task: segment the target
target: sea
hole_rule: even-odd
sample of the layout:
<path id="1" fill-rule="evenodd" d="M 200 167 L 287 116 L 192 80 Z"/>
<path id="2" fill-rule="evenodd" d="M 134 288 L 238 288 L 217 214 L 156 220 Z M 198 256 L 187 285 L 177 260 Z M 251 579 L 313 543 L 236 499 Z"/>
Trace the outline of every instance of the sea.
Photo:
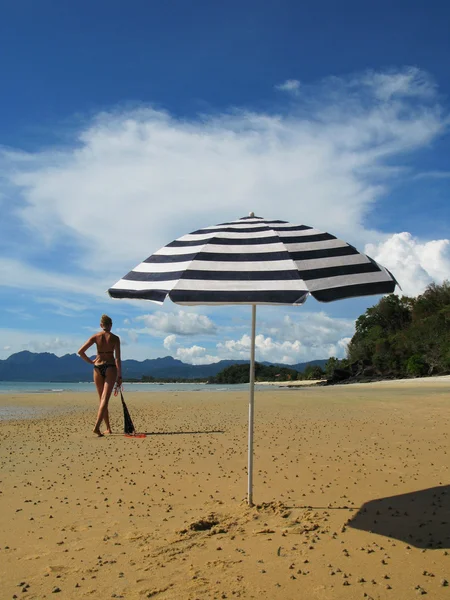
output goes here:
<path id="1" fill-rule="evenodd" d="M 20 394 L 31 393 L 47 393 L 80 392 L 88 392 L 95 391 L 95 387 L 93 382 L 71 382 L 67 383 L 55 382 L 18 382 L 0 381 L 0 394 L 16 393 Z M 124 383 L 124 389 L 130 392 L 141 392 L 182 391 L 240 391 L 249 389 L 249 384 L 235 384 L 231 385 L 219 384 L 204 384 L 198 383 Z"/>
<path id="2" fill-rule="evenodd" d="M 14 397 L 10 402 L 8 397 L 17 394 L 53 394 L 58 395 L 77 392 L 96 392 L 93 382 L 64 383 L 56 382 L 16 382 L 0 381 L 0 421 L 15 419 L 34 418 L 38 416 L 43 416 L 47 413 L 56 411 L 47 407 L 26 407 L 14 405 Z M 130 392 L 154 393 L 167 392 L 181 392 L 185 391 L 202 393 L 206 392 L 249 391 L 249 384 L 236 384 L 232 385 L 187 383 L 123 383 L 124 394 Z M 257 384 L 254 389 L 259 389 Z"/>

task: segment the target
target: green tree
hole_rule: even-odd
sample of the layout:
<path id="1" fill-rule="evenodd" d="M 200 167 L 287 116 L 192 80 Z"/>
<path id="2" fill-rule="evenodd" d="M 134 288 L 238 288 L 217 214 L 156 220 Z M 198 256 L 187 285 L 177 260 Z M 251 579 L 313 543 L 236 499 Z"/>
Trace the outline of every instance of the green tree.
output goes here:
<path id="1" fill-rule="evenodd" d="M 263 365 L 255 361 L 255 381 L 281 381 L 296 380 L 299 374 L 297 371 L 288 367 L 268 365 Z M 234 365 L 227 367 L 215 376 L 209 379 L 209 383 L 230 384 L 249 383 L 250 369 L 249 363 L 246 364 Z"/>
<path id="2" fill-rule="evenodd" d="M 409 376 L 417 377 L 424 376 L 428 370 L 428 366 L 425 361 L 422 355 L 418 354 L 415 354 L 409 358 L 406 365 L 406 370 Z"/>
<path id="3" fill-rule="evenodd" d="M 304 379 L 311 380 L 318 380 L 323 378 L 324 377 L 324 373 L 321 367 L 317 365 L 316 366 L 312 365 L 308 365 L 305 369 L 303 373 L 303 375 Z"/>
<path id="4" fill-rule="evenodd" d="M 334 372 L 339 366 L 340 360 L 335 357 L 330 357 L 325 365 L 325 375 L 327 379 L 332 379 Z"/>
<path id="5" fill-rule="evenodd" d="M 359 363 L 372 367 L 381 374 L 407 375 L 439 373 L 448 372 L 450 367 L 450 285 L 447 280 L 441 285 L 431 284 L 422 295 L 415 299 L 404 297 L 400 298 L 392 294 L 381 299 L 378 304 L 370 308 L 357 319 L 355 333 L 348 347 L 348 359 L 350 363 Z M 330 369 L 334 366 L 330 362 Z"/>

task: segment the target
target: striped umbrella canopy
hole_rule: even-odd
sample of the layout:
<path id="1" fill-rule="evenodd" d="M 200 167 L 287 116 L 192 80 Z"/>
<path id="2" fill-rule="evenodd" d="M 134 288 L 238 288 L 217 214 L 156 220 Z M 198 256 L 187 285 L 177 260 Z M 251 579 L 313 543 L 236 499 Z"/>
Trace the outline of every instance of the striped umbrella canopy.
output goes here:
<path id="1" fill-rule="evenodd" d="M 322 303 L 345 298 L 393 292 L 397 282 L 389 271 L 351 245 L 328 233 L 306 225 L 297 225 L 279 220 L 266 220 L 251 213 L 248 217 L 195 231 L 176 239 L 153 254 L 138 265 L 108 290 L 110 297 L 143 299 L 162 304 L 167 297 L 181 305 L 215 305 L 252 304 L 252 325 L 250 371 L 248 482 L 248 503 L 252 505 L 254 381 L 256 304 L 271 304 L 294 305 L 302 304 L 310 294 Z"/>

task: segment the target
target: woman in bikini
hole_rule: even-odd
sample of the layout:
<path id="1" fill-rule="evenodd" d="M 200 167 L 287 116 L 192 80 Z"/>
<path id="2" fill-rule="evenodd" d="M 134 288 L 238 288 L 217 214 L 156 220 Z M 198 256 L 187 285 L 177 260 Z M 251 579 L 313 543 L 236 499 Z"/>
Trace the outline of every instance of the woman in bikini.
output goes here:
<path id="1" fill-rule="evenodd" d="M 109 419 L 108 403 L 115 384 L 121 385 L 122 381 L 121 368 L 120 338 L 111 332 L 112 325 L 112 321 L 110 317 L 106 315 L 102 315 L 100 322 L 100 326 L 102 331 L 92 336 L 78 351 L 78 355 L 85 361 L 94 366 L 94 382 L 96 386 L 99 397 L 99 408 L 95 425 L 93 432 L 99 436 L 103 436 L 100 430 L 100 426 L 103 420 L 106 426 L 106 433 L 111 434 L 111 429 Z M 94 361 L 89 358 L 86 354 L 86 350 L 96 343 L 97 348 L 97 355 Z"/>

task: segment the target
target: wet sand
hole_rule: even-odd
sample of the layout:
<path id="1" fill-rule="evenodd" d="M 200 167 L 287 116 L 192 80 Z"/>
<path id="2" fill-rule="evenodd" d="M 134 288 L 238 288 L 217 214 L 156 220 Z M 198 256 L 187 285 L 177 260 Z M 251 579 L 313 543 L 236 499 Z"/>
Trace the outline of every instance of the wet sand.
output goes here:
<path id="1" fill-rule="evenodd" d="M 172 392 L 125 394 L 136 428 L 147 436 L 136 440 L 122 435 L 123 419 L 119 400 L 111 400 L 111 418 L 116 434 L 99 438 L 91 434 L 97 405 L 93 393 L 31 394 L 0 397 L 0 405 L 43 406 L 70 412 L 1 422 L 0 553 L 1 598 L 67 598 L 186 599 L 259 598 L 279 600 L 412 599 L 422 595 L 433 599 L 450 598 L 450 475 L 449 471 L 450 379 L 428 380 L 295 389 L 269 387 L 255 395 L 254 507 L 247 507 L 247 393 Z"/>

